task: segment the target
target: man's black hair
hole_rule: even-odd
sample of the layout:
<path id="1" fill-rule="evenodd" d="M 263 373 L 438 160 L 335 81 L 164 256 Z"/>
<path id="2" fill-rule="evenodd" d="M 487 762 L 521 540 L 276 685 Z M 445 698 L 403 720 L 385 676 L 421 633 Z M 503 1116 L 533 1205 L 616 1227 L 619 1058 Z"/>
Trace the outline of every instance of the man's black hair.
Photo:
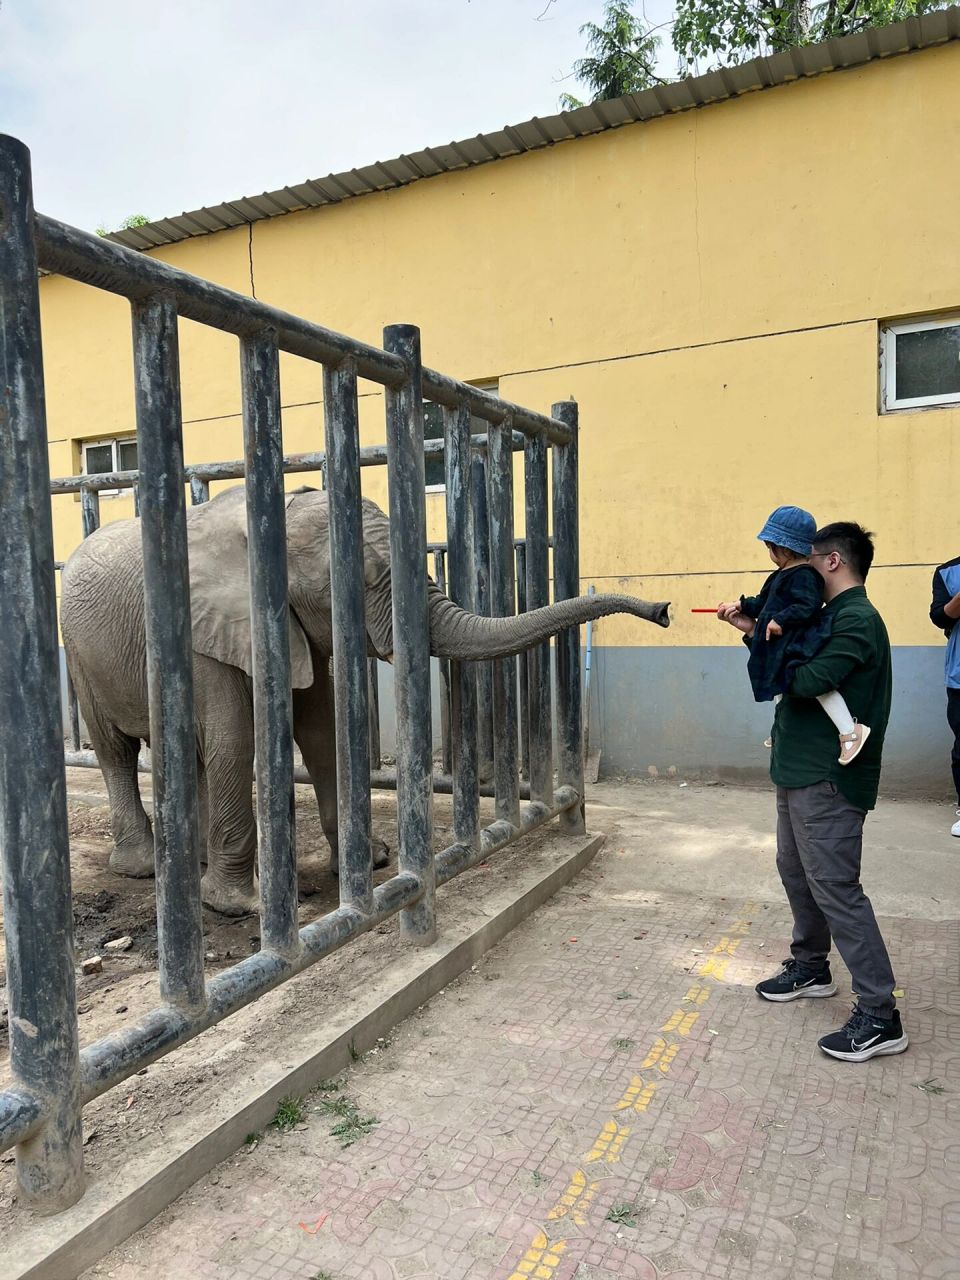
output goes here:
<path id="1" fill-rule="evenodd" d="M 813 546 L 819 552 L 836 552 L 856 576 L 865 581 L 874 559 L 874 550 L 873 535 L 857 523 L 840 521 L 829 524 L 818 530 L 813 539 Z"/>

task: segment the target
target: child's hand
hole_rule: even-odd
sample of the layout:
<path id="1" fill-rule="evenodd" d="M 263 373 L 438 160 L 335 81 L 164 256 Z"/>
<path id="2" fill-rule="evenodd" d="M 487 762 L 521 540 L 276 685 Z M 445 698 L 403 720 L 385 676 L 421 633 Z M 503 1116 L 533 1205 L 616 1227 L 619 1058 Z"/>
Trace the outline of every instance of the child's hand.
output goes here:
<path id="1" fill-rule="evenodd" d="M 766 629 L 766 639 L 768 642 L 773 638 L 783 636 L 783 630 L 779 623 L 774 619 L 769 622 Z"/>
<path id="2" fill-rule="evenodd" d="M 740 614 L 741 610 L 739 601 L 736 602 L 722 603 L 718 606 L 718 617 L 726 621 L 731 621 Z"/>

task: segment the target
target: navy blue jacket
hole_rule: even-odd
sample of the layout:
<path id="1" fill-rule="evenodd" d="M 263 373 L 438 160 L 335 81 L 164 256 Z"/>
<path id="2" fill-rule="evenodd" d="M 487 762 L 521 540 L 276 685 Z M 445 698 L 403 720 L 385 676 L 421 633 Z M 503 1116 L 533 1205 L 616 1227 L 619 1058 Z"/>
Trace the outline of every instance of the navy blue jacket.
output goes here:
<path id="1" fill-rule="evenodd" d="M 811 565 L 803 563 L 793 567 L 776 571 L 769 576 L 757 597 L 740 597 L 741 611 L 757 623 L 753 638 L 745 638 L 749 648 L 748 672 L 756 702 L 770 701 L 778 694 L 785 694 L 797 668 L 806 663 L 818 652 L 831 632 L 830 615 L 823 615 L 823 580 Z M 783 635 L 766 640 L 766 626 L 775 619 L 783 629 Z"/>

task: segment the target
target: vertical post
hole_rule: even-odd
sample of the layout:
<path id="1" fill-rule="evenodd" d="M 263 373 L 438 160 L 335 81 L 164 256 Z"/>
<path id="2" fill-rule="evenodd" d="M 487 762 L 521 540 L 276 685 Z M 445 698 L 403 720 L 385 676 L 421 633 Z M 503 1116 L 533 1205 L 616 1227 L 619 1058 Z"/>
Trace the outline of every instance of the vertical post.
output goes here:
<path id="1" fill-rule="evenodd" d="M 209 481 L 200 476 L 192 475 L 190 478 L 190 483 L 191 501 L 192 505 L 199 505 L 208 501 L 210 496 Z"/>
<path id="2" fill-rule="evenodd" d="M 77 1202 L 83 1190 L 81 1107 L 75 989 L 68 829 L 59 698 L 59 671 L 53 541 L 36 259 L 29 151 L 18 140 L 0 135 L 0 511 L 0 628 L 5 654 L 0 666 L 0 824 L 12 1075 L 17 1084 L 40 1100 L 45 1112 L 41 1129 L 17 1148 L 17 1173 L 23 1202 L 42 1212 L 55 1212 Z"/>
<path id="3" fill-rule="evenodd" d="M 204 1004 L 203 946 L 201 911 L 197 775 L 187 537 L 186 532 L 177 319 L 175 303 L 169 295 L 157 294 L 132 304 L 134 360 L 144 575 L 144 597 L 154 810 L 154 830 L 160 991 L 163 999 L 188 1010 Z"/>
<path id="4" fill-rule="evenodd" d="M 549 560 L 547 440 L 543 435 L 526 439 L 524 451 L 525 472 L 526 586 L 527 609 L 534 610 L 549 605 Z M 553 787 L 550 645 L 548 640 L 527 653 L 529 710 L 528 715 L 531 800 L 552 804 Z"/>
<path id="5" fill-rule="evenodd" d="M 486 453 L 478 450 L 472 453 L 470 481 L 472 494 L 473 532 L 475 574 L 473 608 L 477 614 L 488 617 L 490 613 L 490 559 Z M 481 781 L 489 782 L 493 776 L 492 664 L 485 660 L 476 665 L 478 712 L 478 776 Z"/>
<path id="6" fill-rule="evenodd" d="M 449 564 L 449 594 L 454 603 L 465 609 L 472 608 L 471 568 L 474 539 L 473 505 L 471 501 L 471 417 L 468 408 L 462 405 L 455 409 L 444 409 L 446 518 Z M 450 662 L 451 696 L 454 834 L 457 841 L 475 848 L 479 846 L 479 822 L 477 688 L 477 663 Z"/>
<path id="7" fill-rule="evenodd" d="M 269 329 L 241 340 L 240 349 L 250 595 L 258 839 L 262 947 L 290 959 L 299 951 L 294 798 L 292 714 L 286 528 L 283 482 L 278 344 L 275 331 Z"/>
<path id="8" fill-rule="evenodd" d="M 445 775 L 451 775 L 453 770 L 451 740 L 452 725 L 451 714 L 451 664 L 448 658 L 440 657 L 438 661 L 441 729 L 442 770 Z M 439 547 L 434 550 L 435 582 L 442 592 L 446 593 L 445 551 Z"/>
<path id="9" fill-rule="evenodd" d="M 100 526 L 100 512 L 99 491 L 81 486 L 80 494 L 81 506 L 82 537 L 86 538 Z"/>
<path id="10" fill-rule="evenodd" d="M 579 627 L 572 627 L 558 634 L 555 641 L 558 745 L 558 784 L 572 787 L 580 797 L 580 804 L 560 816 L 561 829 L 570 834 L 582 834 L 585 830 L 584 803 L 584 775 Z M 578 407 L 574 401 L 553 404 L 552 416 L 565 424 L 573 434 L 570 443 L 563 446 L 553 445 L 554 597 L 557 602 L 579 595 L 578 454 Z"/>
<path id="11" fill-rule="evenodd" d="M 140 514 L 139 487 L 139 483 L 135 483 L 132 487 L 132 492 L 134 508 L 134 516 L 139 518 Z"/>
<path id="12" fill-rule="evenodd" d="M 401 911 L 401 935 L 414 945 L 428 945 L 436 939 L 435 900 L 436 875 L 432 844 L 432 777 L 429 626 L 426 564 L 422 387 L 419 329 L 410 325 L 392 325 L 384 330 L 384 348 L 402 359 L 408 373 L 402 385 L 386 390 L 386 407 L 397 741 L 397 791 L 400 870 L 416 874 L 423 886 L 423 895 L 414 905 Z"/>
<path id="13" fill-rule="evenodd" d="M 82 745 L 78 701 L 75 689 L 68 668 L 67 670 L 67 694 L 70 718 L 72 747 L 74 751 L 80 751 Z"/>
<path id="14" fill-rule="evenodd" d="M 529 687 L 527 654 L 521 654 L 518 658 L 519 690 L 520 762 L 521 777 L 526 780 L 530 778 L 529 731 Z M 521 614 L 527 611 L 526 578 L 526 550 L 524 542 L 517 542 L 515 551 L 516 569 L 517 610 Z"/>
<path id="15" fill-rule="evenodd" d="M 490 541 L 490 578 L 491 616 L 506 617 L 515 614 L 512 427 L 509 421 L 504 425 L 488 425 L 488 498 Z M 495 806 L 496 818 L 520 826 L 517 716 L 517 665 L 515 656 L 495 660 L 493 666 L 493 711 Z"/>
<path id="16" fill-rule="evenodd" d="M 379 708 L 379 684 L 377 658 L 369 658 L 368 663 L 369 742 L 370 769 L 379 770 L 382 765 Z"/>
<path id="17" fill-rule="evenodd" d="M 329 495 L 332 624 L 337 756 L 337 788 L 341 903 L 369 915 L 373 906 L 371 834 L 370 767 L 367 642 L 365 620 L 365 592 L 356 369 L 350 360 L 337 367 L 324 367 L 324 426 L 326 457 L 326 485 Z"/>

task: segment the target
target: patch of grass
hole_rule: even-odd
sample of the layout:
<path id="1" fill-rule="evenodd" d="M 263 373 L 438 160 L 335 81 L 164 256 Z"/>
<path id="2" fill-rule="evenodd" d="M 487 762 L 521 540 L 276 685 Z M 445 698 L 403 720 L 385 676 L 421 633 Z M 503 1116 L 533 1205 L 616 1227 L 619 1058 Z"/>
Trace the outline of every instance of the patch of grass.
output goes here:
<path id="1" fill-rule="evenodd" d="M 636 1209 L 634 1204 L 626 1203 L 620 1203 L 612 1206 L 606 1216 L 606 1220 L 616 1224 L 631 1227 L 636 1227 L 636 1221 L 634 1215 Z"/>
<path id="2" fill-rule="evenodd" d="M 343 1149 L 348 1148 L 372 1130 L 379 1122 L 378 1118 L 362 1116 L 357 1105 L 342 1094 L 333 1099 L 323 1099 L 315 1109 L 323 1114 L 337 1119 L 337 1123 L 330 1130 L 331 1136 L 337 1139 Z"/>
<path id="3" fill-rule="evenodd" d="M 277 1111 L 271 1125 L 280 1132 L 286 1132 L 303 1122 L 306 1114 L 306 1108 L 302 1098 L 290 1096 L 281 1100 L 278 1106 Z"/>
<path id="4" fill-rule="evenodd" d="M 326 1093 L 340 1092 L 343 1088 L 345 1081 L 343 1076 L 335 1078 L 326 1079 L 318 1083 L 315 1087 L 315 1092 Z"/>
<path id="5" fill-rule="evenodd" d="M 619 1051 L 628 1051 L 636 1046 L 636 1041 L 629 1038 L 617 1038 L 612 1041 L 613 1047 Z"/>
<path id="6" fill-rule="evenodd" d="M 361 1063 L 365 1061 L 366 1057 L 366 1053 L 357 1049 L 354 1042 L 350 1041 L 348 1046 L 348 1050 L 351 1061 L 357 1063 L 357 1062 Z"/>
<path id="7" fill-rule="evenodd" d="M 914 1083 L 914 1087 L 928 1094 L 939 1095 L 946 1092 L 946 1088 L 937 1082 L 937 1078 L 928 1078 L 924 1081 Z"/>
<path id="8" fill-rule="evenodd" d="M 535 1170 L 531 1175 L 534 1187 L 539 1188 L 543 1186 L 546 1182 L 546 1178 L 544 1176 L 539 1170 Z"/>
<path id="9" fill-rule="evenodd" d="M 333 1280 L 333 1275 L 329 1272 L 324 1270 L 317 1273 L 310 1280 Z"/>
<path id="10" fill-rule="evenodd" d="M 635 999 L 634 998 L 633 994 L 625 990 L 616 993 L 615 999 L 619 1001 Z"/>
<path id="11" fill-rule="evenodd" d="M 262 1134 L 258 1132 L 252 1132 L 247 1134 L 244 1140 L 244 1145 L 248 1147 L 254 1147 L 262 1140 Z"/>

